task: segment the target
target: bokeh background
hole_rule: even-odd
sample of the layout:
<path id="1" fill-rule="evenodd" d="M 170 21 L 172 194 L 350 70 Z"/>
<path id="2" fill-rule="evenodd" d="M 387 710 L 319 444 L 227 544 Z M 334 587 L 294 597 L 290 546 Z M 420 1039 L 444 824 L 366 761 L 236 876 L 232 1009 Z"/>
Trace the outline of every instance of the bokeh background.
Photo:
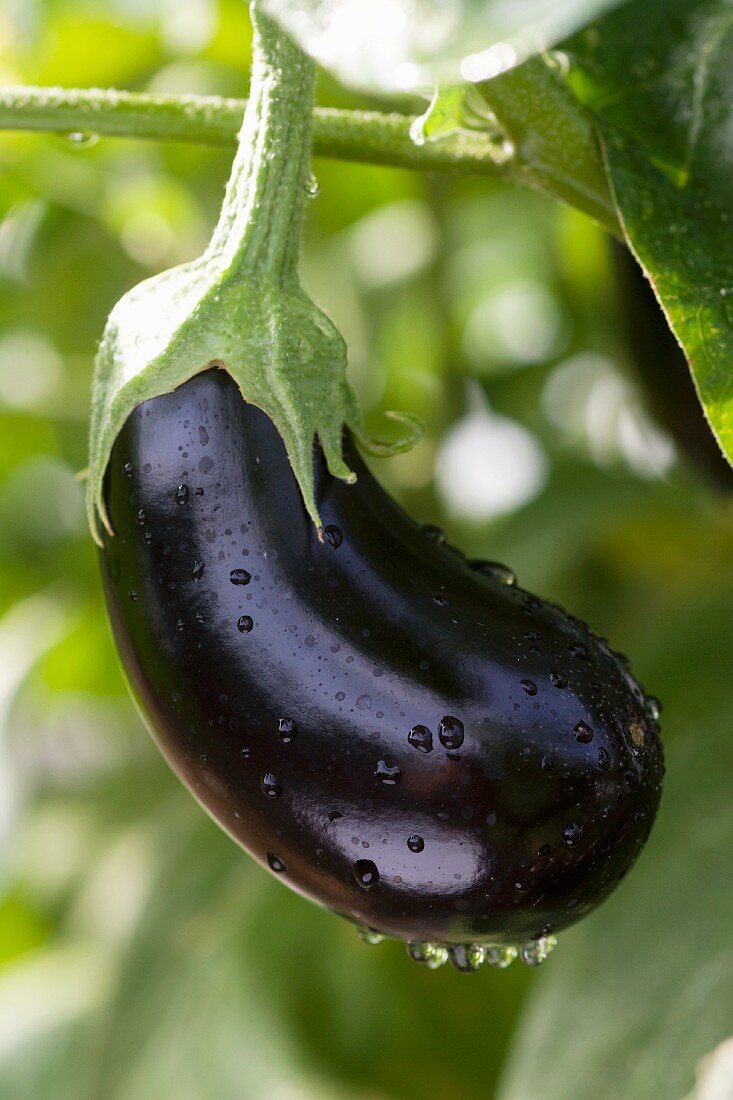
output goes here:
<path id="1" fill-rule="evenodd" d="M 95 348 L 111 305 L 132 284 L 203 249 L 223 192 L 232 151 L 125 140 L 0 133 L 0 1096 L 13 1100 L 329 1100 L 681 1100 L 692 1092 L 697 1061 L 712 1050 L 720 1074 L 733 1030 L 731 745 L 733 594 L 733 513 L 728 492 L 711 484 L 653 418 L 633 363 L 670 355 L 662 343 L 634 347 L 607 237 L 586 219 L 535 194 L 490 182 L 316 161 L 319 192 L 310 205 L 302 268 L 306 287 L 338 322 L 349 342 L 352 379 L 376 427 L 384 409 L 408 409 L 425 420 L 427 437 L 413 452 L 374 466 L 417 519 L 439 524 L 469 554 L 507 560 L 526 586 L 565 604 L 630 654 L 642 682 L 663 700 L 669 776 L 660 822 L 640 863 L 603 910 L 569 933 L 541 972 L 425 973 L 395 944 L 364 946 L 350 927 L 296 897 L 250 862 L 204 815 L 159 759 L 127 695 L 105 621 L 95 559 L 82 508 L 89 391 Z M 242 0 L 5 0 L 0 15 L 0 82 L 122 87 L 137 90 L 246 95 L 250 29 Z M 357 102 L 322 77 L 321 103 L 352 106 Z M 688 398 L 682 417 L 700 415 Z"/>

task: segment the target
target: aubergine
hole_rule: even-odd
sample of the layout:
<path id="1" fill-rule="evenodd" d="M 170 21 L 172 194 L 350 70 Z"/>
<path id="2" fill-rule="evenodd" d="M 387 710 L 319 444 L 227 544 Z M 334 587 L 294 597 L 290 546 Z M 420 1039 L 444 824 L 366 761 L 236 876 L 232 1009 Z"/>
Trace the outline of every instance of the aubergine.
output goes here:
<path id="1" fill-rule="evenodd" d="M 663 770 L 656 701 L 646 697 L 625 660 L 577 619 L 518 587 L 509 571 L 493 563 L 469 562 L 433 527 L 419 527 L 376 482 L 347 436 L 344 453 L 359 479 L 351 486 L 331 477 L 315 445 L 317 502 L 325 526 L 320 534 L 307 514 L 281 438 L 267 415 L 245 400 L 224 369 L 212 369 L 135 409 L 114 444 L 104 492 L 113 529 L 100 554 L 110 620 L 126 675 L 153 737 L 174 771 L 221 827 L 264 867 L 298 892 L 363 927 L 369 941 L 388 936 L 408 942 L 412 957 L 436 966 L 449 954 L 459 969 L 474 970 L 485 958 L 503 966 L 520 950 L 529 964 L 542 960 L 555 933 L 594 909 L 627 873 L 647 839 L 659 803 Z"/>

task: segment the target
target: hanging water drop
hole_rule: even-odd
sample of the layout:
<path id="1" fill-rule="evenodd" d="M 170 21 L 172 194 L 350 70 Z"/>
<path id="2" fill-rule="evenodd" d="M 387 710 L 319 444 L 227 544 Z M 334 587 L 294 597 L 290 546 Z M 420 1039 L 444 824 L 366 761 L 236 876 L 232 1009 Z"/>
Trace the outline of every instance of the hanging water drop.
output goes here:
<path id="1" fill-rule="evenodd" d="M 647 696 L 645 700 L 645 709 L 648 716 L 652 721 L 658 721 L 662 712 L 662 705 L 658 698 L 654 696 Z"/>
<path id="2" fill-rule="evenodd" d="M 306 179 L 304 183 L 304 188 L 306 195 L 310 198 L 314 198 L 318 196 L 320 189 L 319 182 L 315 174 L 311 172 Z"/>
<path id="3" fill-rule="evenodd" d="M 446 536 L 442 528 L 431 524 L 424 524 L 421 529 L 423 536 L 429 541 L 441 545 L 445 543 Z"/>
<path id="4" fill-rule="evenodd" d="M 499 562 L 482 560 L 473 560 L 468 563 L 470 567 L 473 571 L 505 585 L 512 586 L 516 585 L 517 579 L 516 574 L 507 566 Z"/>
<path id="5" fill-rule="evenodd" d="M 363 942 L 371 946 L 375 946 L 380 944 L 384 941 L 385 936 L 374 929 L 370 928 L 367 926 L 360 926 L 357 930 L 358 937 Z"/>
<path id="6" fill-rule="evenodd" d="M 546 936 L 525 944 L 521 950 L 521 958 L 523 963 L 530 967 L 535 967 L 541 965 L 553 951 L 557 943 L 556 937 L 552 936 Z"/>
<path id="7" fill-rule="evenodd" d="M 492 946 L 487 949 L 487 961 L 492 968 L 501 969 L 506 969 L 515 961 L 518 956 L 518 949 L 513 946 Z"/>
<path id="8" fill-rule="evenodd" d="M 486 950 L 483 946 L 475 944 L 456 945 L 448 950 L 451 963 L 461 973 L 473 973 L 479 970 L 484 964 L 486 960 Z"/>
<path id="9" fill-rule="evenodd" d="M 445 964 L 448 960 L 448 951 L 446 948 L 436 944 L 424 941 L 412 941 L 407 944 L 407 951 L 410 958 L 414 961 L 426 966 L 430 970 L 436 969 Z"/>

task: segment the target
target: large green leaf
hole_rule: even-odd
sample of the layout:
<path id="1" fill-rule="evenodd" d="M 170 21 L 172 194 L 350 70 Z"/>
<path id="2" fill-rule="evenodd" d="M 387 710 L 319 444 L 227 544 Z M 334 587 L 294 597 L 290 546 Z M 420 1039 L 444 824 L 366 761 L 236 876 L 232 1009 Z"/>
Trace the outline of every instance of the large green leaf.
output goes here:
<path id="1" fill-rule="evenodd" d="M 733 187 L 731 181 L 733 158 L 733 7 L 731 0 L 638 0 L 619 9 L 578 37 L 571 47 L 576 67 L 571 76 L 575 91 L 597 114 L 606 145 L 611 180 L 628 241 L 648 273 L 675 332 L 686 351 L 710 421 L 729 459 L 733 461 Z"/>
<path id="2" fill-rule="evenodd" d="M 454 0 L 446 5 L 445 0 L 266 0 L 266 10 L 280 20 L 316 59 L 330 69 L 345 83 L 383 91 L 403 90 L 438 79 L 455 82 L 461 72 L 469 79 L 487 79 L 540 51 L 620 2 L 620 0 Z"/>
<path id="3" fill-rule="evenodd" d="M 563 937 L 555 959 L 542 976 L 514 1044 L 500 1100 L 664 1100 L 682 1100 L 692 1089 L 697 1063 L 733 1032 L 733 953 L 730 936 L 733 893 L 730 852 L 733 847 L 733 804 L 730 797 L 733 751 L 730 727 L 733 698 L 726 624 L 733 620 L 733 594 L 729 583 L 723 590 L 693 601 L 653 629 L 659 654 L 648 654 L 646 664 L 667 701 L 668 773 L 660 820 L 638 867 L 614 897 L 596 915 Z M 711 629 L 713 611 L 719 616 L 720 630 Z"/>

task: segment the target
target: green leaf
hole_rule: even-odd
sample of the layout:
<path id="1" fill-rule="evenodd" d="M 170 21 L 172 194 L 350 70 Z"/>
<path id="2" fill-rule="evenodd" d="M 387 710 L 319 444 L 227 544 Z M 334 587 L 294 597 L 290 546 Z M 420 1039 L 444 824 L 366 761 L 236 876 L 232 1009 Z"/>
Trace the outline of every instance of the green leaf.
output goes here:
<path id="1" fill-rule="evenodd" d="M 529 1008 L 517 1036 L 499 1100 L 681 1100 L 692 1090 L 697 1063 L 730 1034 L 733 1015 L 733 956 L 730 933 L 733 892 L 730 857 L 733 840 L 733 807 L 730 796 L 733 750 L 729 718 L 733 701 L 728 654 L 711 624 L 714 613 L 727 623 L 733 614 L 733 594 L 728 584 L 673 608 L 651 630 L 647 667 L 667 704 L 663 723 L 669 767 L 660 817 L 638 866 L 599 912 L 563 936 L 551 965 L 540 976 Z"/>
<path id="2" fill-rule="evenodd" d="M 731 184 L 731 137 L 733 122 L 733 8 L 728 0 L 635 0 L 579 36 L 571 46 L 575 66 L 570 79 L 577 94 L 596 113 L 605 144 L 610 177 L 628 242 L 649 276 L 674 331 L 686 351 L 707 415 L 729 460 L 733 461 L 733 188 Z"/>
<path id="3" fill-rule="evenodd" d="M 548 48 L 564 36 L 616 5 L 621 0 L 459 0 L 449 5 L 433 0 L 264 0 L 264 8 L 284 25 L 308 52 L 346 84 L 379 91 L 401 91 L 436 82 L 455 83 L 457 79 L 483 80 L 509 69 L 526 58 Z"/>

